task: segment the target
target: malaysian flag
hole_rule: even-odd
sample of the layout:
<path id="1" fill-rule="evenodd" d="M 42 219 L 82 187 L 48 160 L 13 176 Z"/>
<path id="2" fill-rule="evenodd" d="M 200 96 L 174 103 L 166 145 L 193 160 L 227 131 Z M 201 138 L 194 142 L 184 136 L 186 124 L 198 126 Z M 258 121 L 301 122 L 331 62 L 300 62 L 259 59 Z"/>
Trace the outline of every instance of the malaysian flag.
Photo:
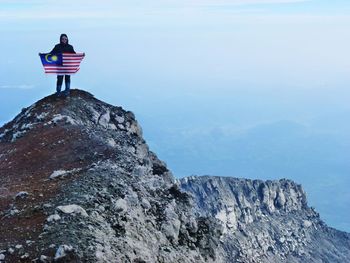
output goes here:
<path id="1" fill-rule="evenodd" d="M 46 74 L 68 75 L 75 74 L 79 69 L 80 63 L 86 54 L 82 53 L 65 53 L 57 54 L 43 53 L 39 53 Z"/>

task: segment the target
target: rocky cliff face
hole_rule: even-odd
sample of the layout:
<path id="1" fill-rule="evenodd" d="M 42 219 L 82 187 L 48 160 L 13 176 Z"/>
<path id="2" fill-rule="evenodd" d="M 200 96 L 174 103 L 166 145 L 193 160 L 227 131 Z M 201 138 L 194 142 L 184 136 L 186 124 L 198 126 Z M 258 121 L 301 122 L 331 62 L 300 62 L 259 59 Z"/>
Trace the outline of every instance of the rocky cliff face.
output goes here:
<path id="1" fill-rule="evenodd" d="M 26 108 L 12 121 L 0 129 L 0 261 L 9 262 L 345 262 L 350 260 L 349 235 L 325 227 L 315 211 L 307 207 L 306 198 L 300 186 L 290 181 L 267 182 L 228 178 L 208 177 L 191 177 L 177 182 L 164 164 L 150 151 L 142 136 L 142 132 L 132 113 L 95 99 L 91 94 L 73 89 L 71 97 L 66 99 L 49 96 Z"/>
<path id="2" fill-rule="evenodd" d="M 190 177 L 180 180 L 181 188 L 188 192 L 192 193 L 196 201 L 196 210 L 203 216 L 218 218 L 224 230 L 221 239 L 226 259 L 231 262 L 340 262 L 350 261 L 350 242 L 349 235 L 327 227 L 320 219 L 318 214 L 313 209 L 308 207 L 305 193 L 301 186 L 289 180 L 268 181 L 241 179 L 222 177 L 205 176 L 201 177 Z"/>

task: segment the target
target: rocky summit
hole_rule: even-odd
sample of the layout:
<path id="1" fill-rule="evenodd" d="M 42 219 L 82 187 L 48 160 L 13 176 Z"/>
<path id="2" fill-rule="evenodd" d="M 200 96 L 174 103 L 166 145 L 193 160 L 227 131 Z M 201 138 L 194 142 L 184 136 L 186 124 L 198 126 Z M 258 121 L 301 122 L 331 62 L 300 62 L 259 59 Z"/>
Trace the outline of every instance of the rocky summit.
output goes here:
<path id="1" fill-rule="evenodd" d="M 58 98 L 51 95 L 22 110 L 12 121 L 0 128 L 0 262 L 204 262 L 326 262 L 339 263 L 350 262 L 350 235 L 325 226 L 316 211 L 308 206 L 305 194 L 301 186 L 289 180 L 266 181 L 206 176 L 194 176 L 176 180 L 164 164 L 148 147 L 133 113 L 97 100 L 89 93 L 73 89 L 69 98 Z"/>

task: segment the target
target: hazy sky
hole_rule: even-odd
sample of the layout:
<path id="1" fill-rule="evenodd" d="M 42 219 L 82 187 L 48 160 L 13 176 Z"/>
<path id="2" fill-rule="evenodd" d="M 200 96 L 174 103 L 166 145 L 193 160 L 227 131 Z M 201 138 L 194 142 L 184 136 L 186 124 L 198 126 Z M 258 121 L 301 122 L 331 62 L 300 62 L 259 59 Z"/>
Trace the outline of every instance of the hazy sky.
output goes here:
<path id="1" fill-rule="evenodd" d="M 90 91 L 98 97 L 136 112 L 141 120 L 144 116 L 164 118 L 170 114 L 172 118 L 183 119 L 184 126 L 188 115 L 196 118 L 200 112 L 209 117 L 200 122 L 209 127 L 204 121 L 210 121 L 212 126 L 226 126 L 231 124 L 244 126 L 284 119 L 307 123 L 325 114 L 344 114 L 350 110 L 349 98 L 350 62 L 348 49 L 350 45 L 350 1 L 304 0 L 221 0 L 186 1 L 182 0 L 154 1 L 39 1 L 0 1 L 0 24 L 2 58 L 0 62 L 0 123 L 10 120 L 20 109 L 54 90 L 55 76 L 45 76 L 37 53 L 50 51 L 57 42 L 61 33 L 67 33 L 76 50 L 87 53 L 79 73 L 72 80 L 72 86 Z M 215 122 L 210 116 L 224 120 Z"/>
<path id="2" fill-rule="evenodd" d="M 16 98 L 11 104 L 17 107 L 18 94 L 26 94 L 23 99 L 27 103 L 51 91 L 55 77 L 44 75 L 36 53 L 50 51 L 61 33 L 67 33 L 76 50 L 85 52 L 87 56 L 78 75 L 73 78 L 72 86 L 90 90 L 97 96 L 135 109 L 149 109 L 144 94 L 161 96 L 162 100 L 180 100 L 184 97 L 195 96 L 235 96 L 238 89 L 251 93 L 273 90 L 278 93 L 290 92 L 292 97 L 301 95 L 305 91 L 310 93 L 311 88 L 315 92 L 331 93 L 341 99 L 334 106 L 347 108 L 344 97 L 349 79 L 350 61 L 348 57 L 350 34 L 349 2 L 313 0 L 306 1 L 250 0 L 234 1 L 218 0 L 190 1 L 62 1 L 0 1 L 0 18 L 2 39 L 0 47 L 3 52 L 1 61 L 0 86 L 5 104 Z M 0 121 L 5 121 L 12 117 L 6 106 Z"/>
<path id="3" fill-rule="evenodd" d="M 151 148 L 167 163 L 176 176 L 205 173 L 266 179 L 287 177 L 302 183 L 309 196 L 309 200 L 331 225 L 350 231 L 350 210 L 343 209 L 350 206 L 348 193 L 350 168 L 345 159 L 350 152 L 350 94 L 349 90 L 350 72 L 350 0 L 210 0 L 88 1 L 0 0 L 0 51 L 0 125 L 12 119 L 22 108 L 55 91 L 55 76 L 45 75 L 38 56 L 38 52 L 49 52 L 58 41 L 59 35 L 65 32 L 76 51 L 87 53 L 79 73 L 72 77 L 72 87 L 87 90 L 100 99 L 134 112 L 142 125 L 145 137 Z"/>

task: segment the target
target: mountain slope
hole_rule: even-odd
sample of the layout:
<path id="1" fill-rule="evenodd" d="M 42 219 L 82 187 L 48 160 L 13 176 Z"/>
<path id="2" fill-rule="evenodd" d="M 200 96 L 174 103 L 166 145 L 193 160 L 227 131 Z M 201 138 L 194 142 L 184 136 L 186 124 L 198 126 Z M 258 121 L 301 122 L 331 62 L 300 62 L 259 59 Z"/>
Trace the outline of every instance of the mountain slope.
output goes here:
<path id="1" fill-rule="evenodd" d="M 30 261 L 34 259 L 79 261 L 98 262 L 123 262 L 216 261 L 215 253 L 208 244 L 217 238 L 215 220 L 198 218 L 191 213 L 190 200 L 187 195 L 179 191 L 173 177 L 164 164 L 150 151 L 142 138 L 140 129 L 132 113 L 97 100 L 91 95 L 82 91 L 73 90 L 71 98 L 58 100 L 53 96 L 47 97 L 24 110 L 11 122 L 0 129 L 1 138 L 0 159 L 1 200 L 0 249 L 8 262 L 16 262 L 20 259 Z M 203 231 L 209 228 L 212 233 Z"/>
<path id="2" fill-rule="evenodd" d="M 307 207 L 306 198 L 300 186 L 290 181 L 268 182 L 208 177 L 193 177 L 177 181 L 161 160 L 150 151 L 142 136 L 142 132 L 132 113 L 95 99 L 90 93 L 74 89 L 70 97 L 57 99 L 53 94 L 25 109 L 13 120 L 0 129 L 0 261 L 11 262 L 88 262 L 270 262 L 319 262 L 322 257 L 333 262 L 342 262 L 349 259 L 349 234 L 333 230 L 324 225 L 315 211 Z"/>

